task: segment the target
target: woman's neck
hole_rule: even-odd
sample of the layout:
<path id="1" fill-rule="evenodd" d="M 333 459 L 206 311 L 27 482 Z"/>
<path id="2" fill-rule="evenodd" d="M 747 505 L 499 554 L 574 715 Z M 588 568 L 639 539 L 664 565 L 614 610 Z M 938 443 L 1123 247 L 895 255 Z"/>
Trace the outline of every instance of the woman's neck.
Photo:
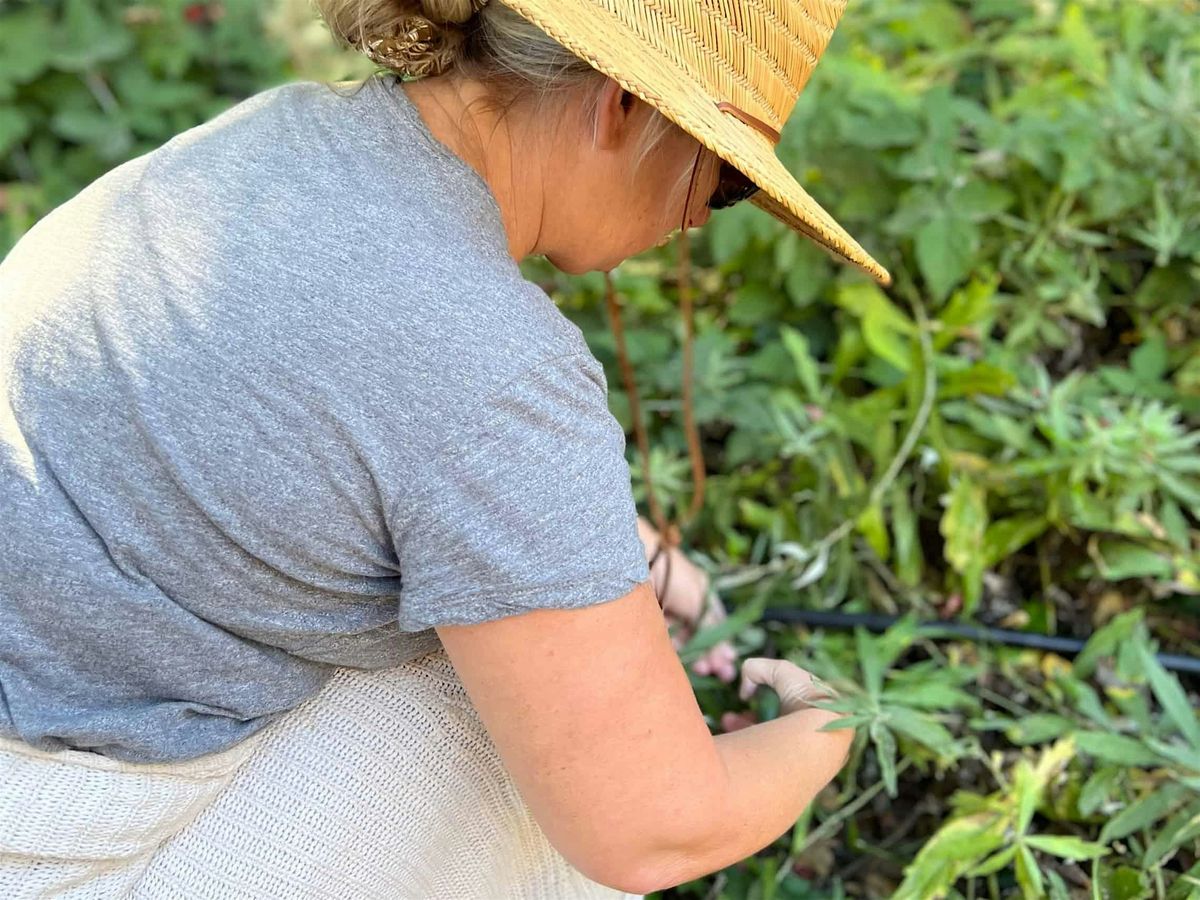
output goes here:
<path id="1" fill-rule="evenodd" d="M 488 104 L 486 92 L 478 82 L 446 76 L 404 83 L 402 87 L 435 138 L 472 168 L 488 185 L 500 210 L 510 255 L 517 262 L 538 251 L 544 219 L 544 172 L 538 164 L 537 147 L 528 144 L 528 151 L 514 155 L 514 146 L 527 146 L 520 132 L 524 123 L 512 115 L 500 117 Z"/>

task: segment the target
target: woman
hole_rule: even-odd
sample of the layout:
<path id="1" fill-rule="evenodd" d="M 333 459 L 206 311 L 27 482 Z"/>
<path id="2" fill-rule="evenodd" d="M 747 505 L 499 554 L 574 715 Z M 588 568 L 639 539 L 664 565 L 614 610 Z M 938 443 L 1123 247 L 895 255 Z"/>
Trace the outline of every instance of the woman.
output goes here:
<path id="1" fill-rule="evenodd" d="M 603 897 L 640 894 L 736 863 L 780 835 L 843 764 L 850 730 L 816 731 L 837 716 L 806 702 L 819 695 L 809 675 L 789 662 L 754 658 L 742 666 L 742 697 L 763 683 L 780 692 L 784 716 L 731 734 L 710 735 L 663 623 L 629 486 L 622 431 L 607 409 L 605 374 L 576 327 L 516 267 L 537 253 L 568 273 L 606 269 L 745 197 L 885 283 L 889 276 L 791 178 L 772 152 L 784 121 L 843 10 L 840 2 L 653 3 L 611 0 L 320 0 L 331 30 L 393 72 L 348 92 L 306 82 L 270 89 L 107 174 L 34 226 L 0 267 L 2 397 L 0 427 L 0 895 L 23 896 Z M 727 655 L 708 664 L 730 678 Z"/>

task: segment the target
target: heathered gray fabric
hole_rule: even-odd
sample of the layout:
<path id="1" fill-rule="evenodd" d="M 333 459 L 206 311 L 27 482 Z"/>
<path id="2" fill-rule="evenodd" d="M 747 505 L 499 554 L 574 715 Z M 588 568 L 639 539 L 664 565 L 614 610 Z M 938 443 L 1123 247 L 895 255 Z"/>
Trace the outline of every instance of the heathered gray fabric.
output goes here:
<path id="1" fill-rule="evenodd" d="M 578 608 L 619 598 L 650 576 L 637 531 L 622 429 L 608 410 L 606 377 L 579 330 L 509 258 L 499 210 L 484 181 L 433 138 L 395 80 L 385 76 L 344 97 L 313 81 L 269 89 L 109 173 L 38 222 L 0 265 L 0 731 L 48 750 L 71 746 L 130 761 L 173 761 L 227 748 L 317 691 L 336 665 L 373 668 L 396 665 L 437 648 L 436 623 L 478 623 L 538 608 Z"/>

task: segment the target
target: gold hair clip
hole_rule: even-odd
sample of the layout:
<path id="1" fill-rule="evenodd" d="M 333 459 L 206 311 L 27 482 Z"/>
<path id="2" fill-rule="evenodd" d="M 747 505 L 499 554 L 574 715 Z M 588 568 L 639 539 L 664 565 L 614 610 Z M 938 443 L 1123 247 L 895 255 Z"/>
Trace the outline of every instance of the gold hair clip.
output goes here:
<path id="1" fill-rule="evenodd" d="M 403 17 L 399 22 L 397 35 L 369 39 L 362 50 L 373 61 L 406 75 L 421 77 L 438 74 L 444 70 L 451 61 L 451 54 L 445 40 L 444 31 L 424 16 L 411 15 Z"/>

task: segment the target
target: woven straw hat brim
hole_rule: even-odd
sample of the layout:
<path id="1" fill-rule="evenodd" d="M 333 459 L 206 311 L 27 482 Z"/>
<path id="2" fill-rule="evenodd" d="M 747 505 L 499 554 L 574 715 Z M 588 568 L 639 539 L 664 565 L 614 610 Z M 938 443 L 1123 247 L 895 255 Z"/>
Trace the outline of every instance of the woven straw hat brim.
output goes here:
<path id="1" fill-rule="evenodd" d="M 707 96 L 696 78 L 690 76 L 681 63 L 656 50 L 634 27 L 606 4 L 592 0 L 499 0 L 635 95 L 650 104 L 726 162 L 736 167 L 761 188 L 750 201 L 823 247 L 839 259 L 851 263 L 884 285 L 891 285 L 892 276 L 807 193 L 777 157 L 771 140 L 754 128 L 716 107 L 723 98 Z"/>

